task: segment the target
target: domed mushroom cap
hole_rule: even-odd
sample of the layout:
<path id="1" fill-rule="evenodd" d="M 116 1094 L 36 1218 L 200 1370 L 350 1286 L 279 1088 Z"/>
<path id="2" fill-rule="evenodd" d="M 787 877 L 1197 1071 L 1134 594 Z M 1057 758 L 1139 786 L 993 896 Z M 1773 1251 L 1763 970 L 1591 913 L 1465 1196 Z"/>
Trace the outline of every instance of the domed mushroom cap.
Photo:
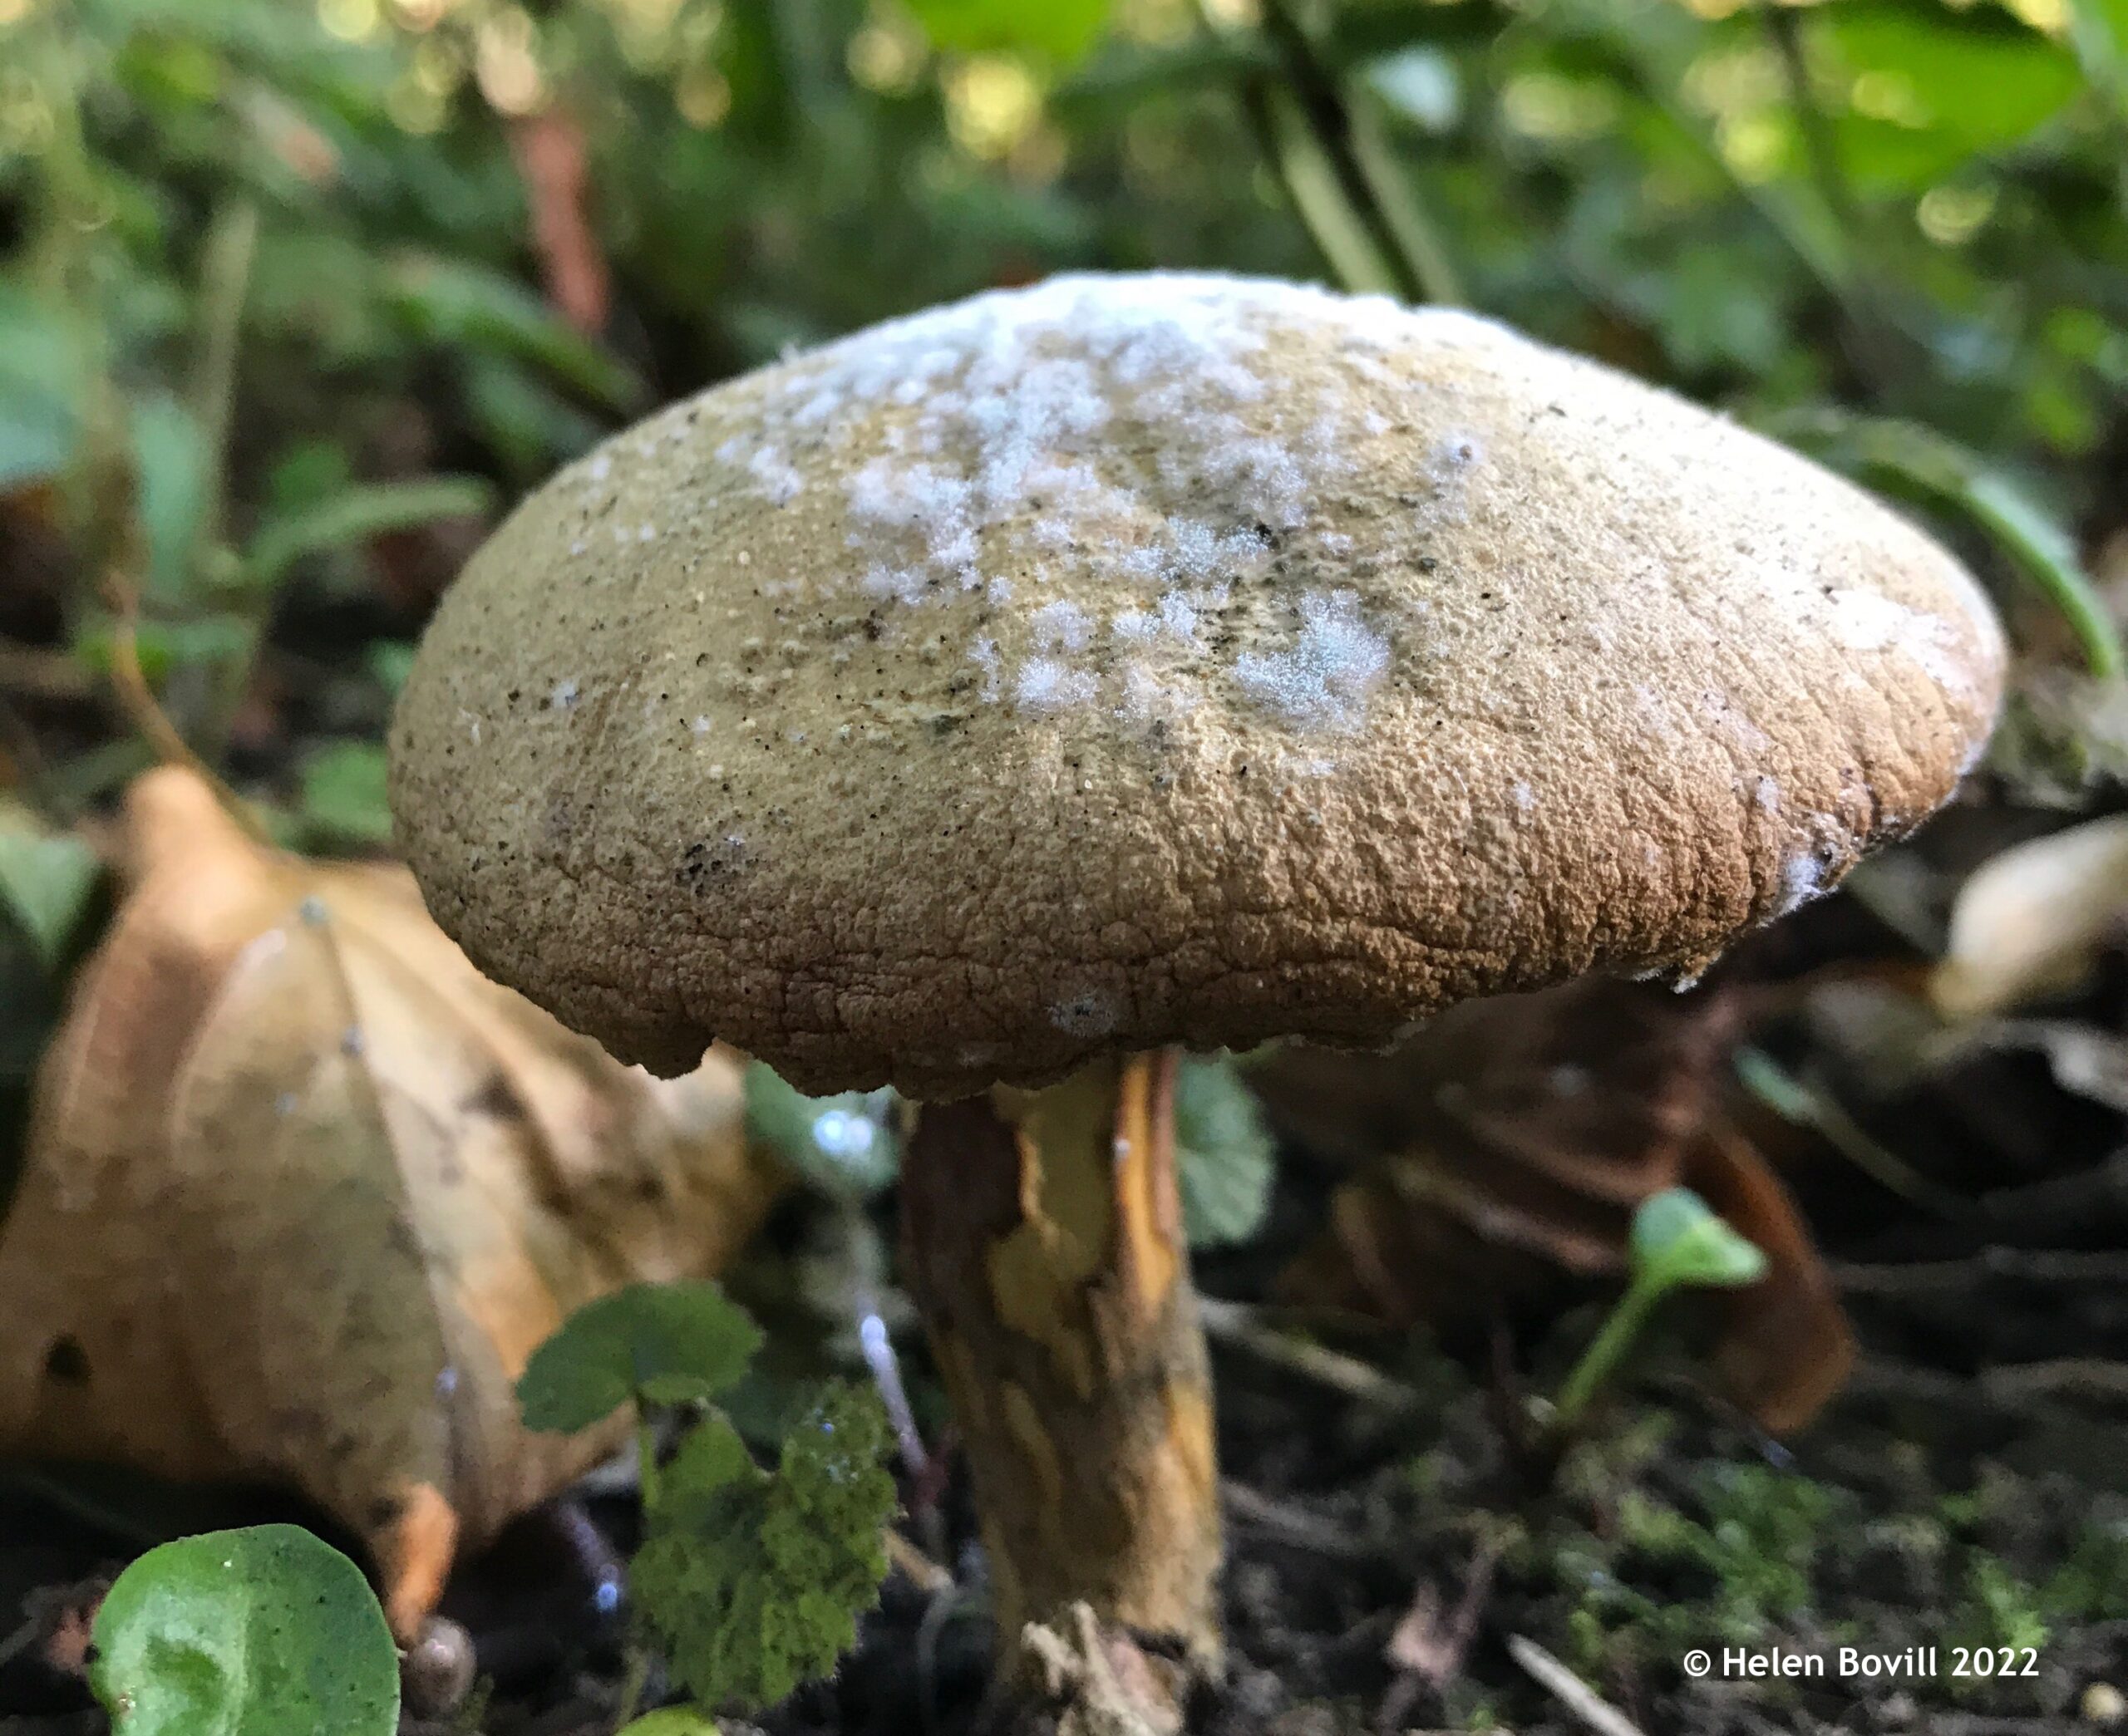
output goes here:
<path id="1" fill-rule="evenodd" d="M 722 1037 L 815 1090 L 889 1083 L 931 1099 L 1057 1077 L 1098 1052 L 1163 1044 L 1248 1045 L 1275 1035 L 1373 1044 L 1446 1003 L 1584 972 L 1691 971 L 1739 933 L 1831 887 L 1865 849 L 1919 823 L 1978 756 L 1997 702 L 2003 648 L 1988 607 L 1963 570 L 1907 522 L 1796 456 L 1681 401 L 1474 317 L 1258 280 L 1069 277 L 885 325 L 717 388 L 620 435 L 535 493 L 476 555 L 436 613 L 404 692 L 392 748 L 399 836 L 437 918 L 484 967 L 629 1058 L 677 1069 Z"/>

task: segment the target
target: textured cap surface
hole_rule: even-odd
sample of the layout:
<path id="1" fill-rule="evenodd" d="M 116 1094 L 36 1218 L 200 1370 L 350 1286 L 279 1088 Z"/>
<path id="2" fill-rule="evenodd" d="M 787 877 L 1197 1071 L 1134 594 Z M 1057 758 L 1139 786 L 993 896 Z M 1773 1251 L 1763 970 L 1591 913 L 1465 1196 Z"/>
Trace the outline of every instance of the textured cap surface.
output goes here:
<path id="1" fill-rule="evenodd" d="M 523 504 L 471 561 L 429 628 L 394 725 L 392 799 L 402 844 L 437 918 L 484 967 L 630 1058 L 677 1069 L 721 1036 L 815 1090 L 888 1083 L 933 1099 L 1056 1077 L 1101 1050 L 1168 1044 L 1247 1045 L 1278 1034 L 1372 1044 L 1447 1002 L 1583 972 L 1693 970 L 1736 934 L 1831 887 L 1864 850 L 1919 823 L 1978 755 L 1997 701 L 2003 649 L 1992 614 L 1964 571 L 1904 520 L 1807 462 L 1685 402 L 1474 317 L 1257 280 L 1155 276 L 1062 278 L 879 327 L 674 406 L 566 470 Z"/>

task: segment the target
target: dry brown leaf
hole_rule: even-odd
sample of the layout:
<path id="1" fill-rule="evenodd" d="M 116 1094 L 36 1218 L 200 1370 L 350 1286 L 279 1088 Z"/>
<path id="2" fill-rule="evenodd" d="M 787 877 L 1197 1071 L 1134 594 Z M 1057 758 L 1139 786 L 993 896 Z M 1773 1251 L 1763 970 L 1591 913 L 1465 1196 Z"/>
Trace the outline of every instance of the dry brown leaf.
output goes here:
<path id="1" fill-rule="evenodd" d="M 1778 1435 L 1801 1428 L 1839 1391 L 1852 1370 L 1856 1351 L 1853 1333 L 1833 1281 L 1785 1188 L 1756 1148 L 1732 1129 L 1716 1124 L 1691 1143 L 1682 1158 L 1679 1177 L 1767 1257 L 1766 1274 L 1758 1283 L 1720 1297 L 1727 1322 L 1717 1352 L 1717 1365 L 1731 1393 L 1764 1427 Z"/>
<path id="2" fill-rule="evenodd" d="M 713 1272 L 756 1227 L 777 1188 L 772 1166 L 746 1148 L 739 1063 L 713 1052 L 698 1072 L 668 1084 L 619 1065 L 512 992 L 488 982 L 427 917 L 409 876 L 394 865 L 316 863 L 264 850 L 245 837 L 198 777 L 169 767 L 143 776 L 126 799 L 123 906 L 77 982 L 67 1017 L 41 1069 L 24 1175 L 0 1236 L 0 1453 L 116 1462 L 177 1480 L 253 1480 L 293 1487 L 343 1520 L 375 1552 L 395 1630 L 406 1638 L 434 1603 L 455 1552 L 478 1545 L 611 1450 L 610 1430 L 572 1438 L 530 1434 L 520 1426 L 512 1385 L 530 1351 L 579 1304 L 626 1282 Z"/>
<path id="3" fill-rule="evenodd" d="M 1651 1194 L 1678 1184 L 1697 1187 L 1770 1257 L 1767 1279 L 1731 1296 L 1719 1360 L 1738 1399 L 1770 1428 L 1799 1427 L 1844 1380 L 1852 1360 L 1852 1339 L 1830 1281 L 1787 1193 L 1759 1153 L 1722 1119 L 1717 1066 L 1734 1033 L 1721 1001 L 1688 1006 L 1666 990 L 1594 978 L 1540 993 L 1463 1004 L 1387 1056 L 1361 1056 L 1295 1049 L 1271 1060 L 1254 1076 L 1273 1120 L 1305 1144 L 1366 1166 L 1333 1194 L 1331 1227 L 1286 1273 L 1287 1295 L 1403 1324 L 1456 1329 L 1500 1307 L 1563 1301 L 1578 1281 L 1623 1275 L 1634 1209 Z"/>
<path id="4" fill-rule="evenodd" d="M 1931 979 L 1931 997 L 1941 1012 L 1961 1019 L 1996 1012 L 2074 987 L 2087 975 L 2103 951 L 2128 937 L 2128 816 L 2115 816 L 2081 824 L 2006 849 L 1988 860 L 1964 882 L 1953 904 L 1945 954 Z"/>

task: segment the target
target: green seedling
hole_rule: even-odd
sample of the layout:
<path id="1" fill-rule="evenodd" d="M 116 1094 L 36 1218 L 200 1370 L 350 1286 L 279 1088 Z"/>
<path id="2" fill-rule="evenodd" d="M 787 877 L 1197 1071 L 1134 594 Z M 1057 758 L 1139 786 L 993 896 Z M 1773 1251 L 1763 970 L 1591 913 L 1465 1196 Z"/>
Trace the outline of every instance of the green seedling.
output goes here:
<path id="1" fill-rule="evenodd" d="M 757 1327 L 714 1284 L 635 1285 L 580 1309 L 532 1357 L 517 1389 L 528 1427 L 569 1432 L 591 1426 L 628 1402 L 635 1404 L 645 1531 L 632 1575 L 638 1632 L 622 1723 L 633 1714 L 652 1650 L 663 1655 L 675 1679 L 705 1706 L 761 1707 L 786 1697 L 800 1683 L 826 1675 L 855 1638 L 856 1616 L 872 1604 L 886 1570 L 883 1532 L 896 1504 L 894 1481 L 881 1465 L 890 1437 L 884 1408 L 869 1391 L 840 1382 L 827 1385 L 782 1440 L 774 1469 L 758 1466 L 729 1417 L 708 1403 L 743 1378 L 761 1340 Z M 658 1452 L 659 1423 L 685 1410 L 692 1420 L 669 1456 Z"/>
<path id="2" fill-rule="evenodd" d="M 1630 1275 L 1627 1290 L 1572 1370 L 1555 1400 L 1552 1427 L 1562 1434 L 1574 1427 L 1594 1395 L 1610 1379 L 1660 1301 L 1674 1289 L 1688 1286 L 1736 1288 L 1756 1283 L 1766 1273 L 1766 1256 L 1714 1212 L 1699 1195 L 1689 1188 L 1674 1188 L 1651 1196 L 1636 1210 L 1629 1242 Z"/>
<path id="3" fill-rule="evenodd" d="M 300 1527 L 278 1524 L 207 1533 L 163 1544 L 134 1561 L 113 1585 L 96 1616 L 91 1684 L 111 1717 L 114 1736 L 283 1736 L 296 1731 L 331 1732 L 335 1736 L 392 1736 L 398 1728 L 400 1685 L 397 1652 L 377 1599 L 354 1561 Z"/>

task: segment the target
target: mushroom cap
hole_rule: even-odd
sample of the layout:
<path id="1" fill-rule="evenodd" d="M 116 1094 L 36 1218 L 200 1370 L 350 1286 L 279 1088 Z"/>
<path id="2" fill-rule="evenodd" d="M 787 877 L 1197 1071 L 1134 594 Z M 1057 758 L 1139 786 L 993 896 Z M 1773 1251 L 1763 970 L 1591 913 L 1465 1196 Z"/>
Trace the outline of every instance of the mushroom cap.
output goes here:
<path id="1" fill-rule="evenodd" d="M 2004 647 L 1986 601 L 1962 567 L 1899 515 L 1791 452 L 1677 398 L 1479 318 L 1263 280 L 1150 275 L 1065 277 L 880 326 L 712 389 L 617 435 L 531 495 L 475 556 L 428 628 L 393 726 L 392 797 L 401 841 L 436 917 L 483 967 L 628 1059 L 677 1070 L 721 1037 L 815 1091 L 890 1084 L 924 1099 L 1056 1079 L 1100 1053 L 1167 1045 L 1246 1046 L 1278 1035 L 1374 1045 L 1446 1004 L 1586 972 L 1692 973 L 1737 935 L 1831 888 L 1867 848 L 1909 830 L 1945 799 L 1981 750 L 1998 701 Z"/>

